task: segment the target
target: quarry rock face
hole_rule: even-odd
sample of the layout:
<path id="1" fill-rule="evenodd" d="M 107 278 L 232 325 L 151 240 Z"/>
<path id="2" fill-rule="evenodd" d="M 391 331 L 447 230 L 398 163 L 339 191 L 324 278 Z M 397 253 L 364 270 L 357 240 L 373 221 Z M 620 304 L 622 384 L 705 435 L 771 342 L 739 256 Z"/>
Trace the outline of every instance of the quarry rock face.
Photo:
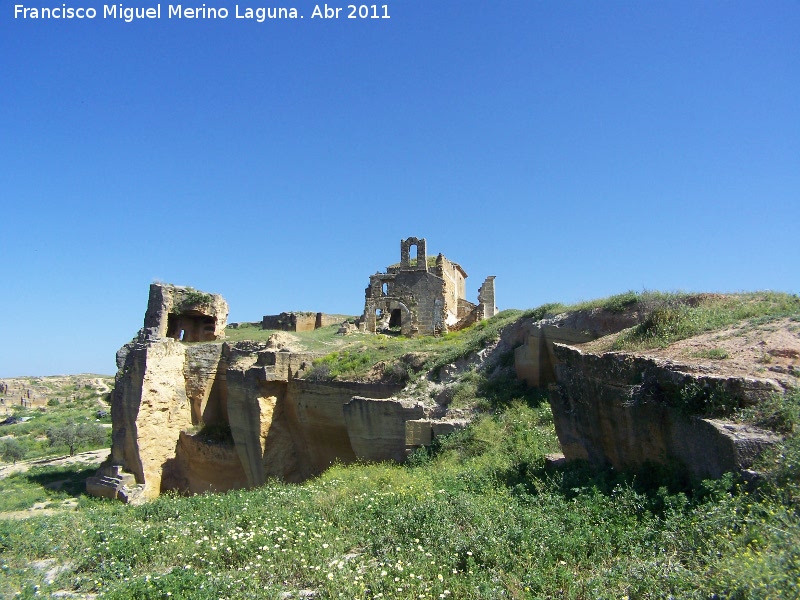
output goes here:
<path id="1" fill-rule="evenodd" d="M 716 478 L 727 472 L 740 472 L 749 468 L 760 452 L 779 441 L 779 437 L 768 431 L 699 415 L 750 405 L 778 390 L 773 381 L 743 377 L 727 377 L 690 373 L 687 367 L 671 361 L 611 352 L 598 355 L 587 353 L 563 344 L 554 344 L 556 385 L 550 385 L 550 401 L 560 445 L 567 460 L 582 459 L 599 466 L 611 466 L 621 469 L 639 468 L 647 462 L 682 464 L 694 478 Z"/>
<path id="2" fill-rule="evenodd" d="M 407 446 L 407 422 L 425 416 L 422 406 L 395 401 L 390 397 L 404 387 L 399 384 L 307 381 L 300 378 L 315 356 L 304 352 L 291 352 L 267 342 L 246 341 L 231 343 L 221 341 L 228 307 L 222 297 L 186 288 L 152 284 L 144 329 L 117 353 L 118 372 L 112 399 L 112 450 L 109 459 L 86 485 L 91 494 L 121 499 L 152 498 L 167 490 L 196 493 L 258 486 L 273 477 L 296 483 L 322 472 L 335 461 L 349 463 L 358 459 L 403 461 L 418 438 L 410 437 L 412 446 Z M 427 429 L 442 432 L 450 430 L 431 421 Z"/>
<path id="3" fill-rule="evenodd" d="M 554 351 L 554 343 L 578 344 L 590 341 L 635 325 L 638 320 L 638 314 L 630 312 L 613 312 L 597 308 L 559 315 L 552 318 L 535 321 L 521 322 L 504 335 L 514 348 L 516 375 L 532 387 L 542 387 L 556 381 L 556 367 L 558 360 Z"/>
<path id="4" fill-rule="evenodd" d="M 392 400 L 379 401 L 369 398 L 354 396 L 344 407 L 344 414 L 353 448 L 360 455 L 364 455 L 371 460 L 394 460 L 399 462 L 404 460 L 406 452 L 406 431 L 408 423 L 424 416 L 424 410 L 421 405 Z"/>

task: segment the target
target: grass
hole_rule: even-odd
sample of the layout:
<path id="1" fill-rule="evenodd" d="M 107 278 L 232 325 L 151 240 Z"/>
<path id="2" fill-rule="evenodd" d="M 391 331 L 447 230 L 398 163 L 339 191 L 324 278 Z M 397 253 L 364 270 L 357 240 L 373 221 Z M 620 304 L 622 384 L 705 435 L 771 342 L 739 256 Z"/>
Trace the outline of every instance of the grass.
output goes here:
<path id="1" fill-rule="evenodd" d="M 467 371 L 459 382 L 462 398 L 477 397 L 490 409 L 466 429 L 436 441 L 433 448 L 416 452 L 407 465 L 379 464 L 336 465 L 302 486 L 271 482 L 257 489 L 183 498 L 168 494 L 137 508 L 95 499 L 82 499 L 79 510 L 0 523 L 0 596 L 28 598 L 61 590 L 110 598 L 277 598 L 287 592 L 298 598 L 305 589 L 318 598 L 470 599 L 475 598 L 797 598 L 800 567 L 800 397 L 796 391 L 739 412 L 740 419 L 783 432 L 786 440 L 758 466 L 764 474 L 759 485 L 743 485 L 732 477 L 690 484 L 665 467 L 649 468 L 637 473 L 597 472 L 578 462 L 558 469 L 546 469 L 545 455 L 558 449 L 551 412 L 541 396 L 524 393 L 509 380 Z M 637 295 L 636 304 L 658 314 L 631 344 L 661 343 L 704 328 L 797 314 L 796 296 L 759 294 L 708 298 L 687 305 L 687 295 Z M 472 328 L 440 338 L 351 337 L 350 352 L 325 357 L 334 376 L 365 371 L 359 353 L 400 361 L 409 353 L 423 353 L 426 368 L 441 367 L 489 344 L 504 326 L 521 317 L 538 319 L 563 308 L 551 305 L 525 313 L 510 310 Z M 10 480 L 0 498 L 29 494 L 33 497 L 60 474 L 53 472 L 40 479 Z M 595 301 L 609 310 L 635 306 L 622 294 L 616 300 Z M 657 317 L 661 308 L 678 312 L 677 319 Z M 61 569 L 50 584 L 44 574 L 55 566 Z"/>
<path id="2" fill-rule="evenodd" d="M 308 352 L 329 352 L 331 348 L 345 345 L 351 341 L 337 334 L 340 325 L 332 325 L 305 332 L 283 332 L 297 338 L 299 343 Z M 243 323 L 236 328 L 226 328 L 225 332 L 226 336 L 224 341 L 232 342 L 243 341 L 266 341 L 274 334 L 279 332 L 279 330 L 262 329 L 258 324 Z M 342 316 L 342 321 L 353 317 Z"/>
<path id="3" fill-rule="evenodd" d="M 58 503 L 71 498 L 79 498 L 85 496 L 85 480 L 94 474 L 97 469 L 96 465 L 89 465 L 82 463 L 76 463 L 67 467 L 44 466 L 32 468 L 24 473 L 15 473 L 0 480 L 0 512 L 19 511 L 29 509 L 36 503 L 48 502 Z"/>
<path id="4" fill-rule="evenodd" d="M 727 350 L 720 348 L 712 348 L 708 349 L 703 349 L 693 353 L 692 356 L 699 358 L 704 358 L 712 360 L 724 360 L 729 358 L 729 354 Z"/>
<path id="5" fill-rule="evenodd" d="M 196 290 L 193 288 L 189 287 L 182 292 L 180 304 L 180 308 L 185 309 L 200 305 L 210 305 L 213 301 L 213 296 L 210 294 Z"/>
<path id="6" fill-rule="evenodd" d="M 401 362 L 403 357 L 411 353 L 426 354 L 424 367 L 436 376 L 442 367 L 467 357 L 497 340 L 502 329 L 520 319 L 538 320 L 566 312 L 602 309 L 610 312 L 637 311 L 643 316 L 641 324 L 622 333 L 611 345 L 611 349 L 633 351 L 666 346 L 678 340 L 735 324 L 758 325 L 784 317 L 800 320 L 800 297 L 784 293 L 766 292 L 731 294 L 699 294 L 628 291 L 617 295 L 570 305 L 551 303 L 527 311 L 507 310 L 463 330 L 438 337 L 409 338 L 398 336 L 359 334 L 336 336 L 336 326 L 303 333 L 293 333 L 309 351 L 327 353 L 314 362 L 315 368 L 308 376 L 317 379 L 359 380 L 367 377 L 374 366 L 380 362 L 399 382 L 413 376 Z M 266 339 L 274 332 L 247 326 L 227 331 L 230 340 L 251 339 Z M 700 358 L 723 360 L 728 356 L 724 349 L 705 350 Z"/>
<path id="7" fill-rule="evenodd" d="M 66 454 L 70 451 L 66 446 L 51 446 L 48 442 L 46 434 L 49 429 L 61 427 L 69 422 L 111 424 L 109 394 L 101 394 L 93 387 L 80 386 L 71 381 L 57 385 L 48 382 L 48 378 L 38 378 L 40 386 L 38 389 L 47 391 L 48 400 L 45 407 L 29 408 L 17 405 L 11 407 L 13 415 L 17 417 L 29 417 L 28 421 L 0 427 L 0 436 L 13 436 L 24 448 L 26 460 Z M 101 443 L 91 443 L 80 446 L 77 451 L 91 450 L 110 446 L 110 427 L 107 438 Z M 107 384 L 111 384 L 111 377 L 102 377 Z M 107 413 L 102 417 L 98 417 L 98 410 Z M 56 398 L 63 399 L 56 402 L 51 401 Z M 53 378 L 59 380 L 64 378 Z"/>
<path id="8" fill-rule="evenodd" d="M 800 315 L 800 296 L 774 292 L 761 292 L 719 295 L 666 294 L 653 292 L 642 295 L 639 302 L 645 317 L 641 323 L 620 335 L 611 347 L 615 350 L 637 350 L 667 346 L 676 341 L 743 322 L 753 325 L 761 325 L 783 317 L 796 318 Z"/>
<path id="9" fill-rule="evenodd" d="M 300 486 L 273 482 L 254 490 L 182 498 L 168 494 L 137 508 L 105 501 L 84 500 L 79 511 L 0 523 L 0 596 L 47 595 L 60 589 L 107 598 L 275 598 L 309 589 L 318 598 L 582 598 L 795 598 L 800 557 L 800 521 L 795 507 L 779 492 L 785 488 L 765 486 L 755 494 L 729 477 L 691 487 L 663 470 L 659 477 L 611 472 L 594 473 L 582 464 L 547 471 L 543 456 L 557 448 L 548 406 L 535 402 L 512 404 L 493 415 L 486 414 L 467 429 L 441 440 L 431 452 L 418 453 L 408 466 L 385 464 L 334 466 L 320 477 Z M 49 585 L 40 564 L 63 569 Z"/>
<path id="10" fill-rule="evenodd" d="M 426 356 L 422 369 L 431 370 L 436 374 L 444 366 L 467 357 L 471 354 L 480 350 L 498 339 L 503 328 L 521 318 L 534 316 L 540 313 L 545 314 L 546 309 L 535 309 L 534 311 L 504 310 L 493 317 L 457 332 L 448 333 L 439 337 L 409 337 L 365 334 L 348 336 L 350 347 L 337 350 L 322 357 L 314 362 L 315 368 L 322 368 L 326 376 L 333 379 L 356 380 L 366 377 L 375 364 L 384 363 L 393 364 L 410 354 L 422 354 Z"/>

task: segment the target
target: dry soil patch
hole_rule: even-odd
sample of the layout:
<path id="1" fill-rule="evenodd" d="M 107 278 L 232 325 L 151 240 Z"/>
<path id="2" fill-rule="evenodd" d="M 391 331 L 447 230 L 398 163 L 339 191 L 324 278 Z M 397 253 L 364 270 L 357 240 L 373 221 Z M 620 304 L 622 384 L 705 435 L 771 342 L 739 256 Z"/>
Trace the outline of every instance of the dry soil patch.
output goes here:
<path id="1" fill-rule="evenodd" d="M 666 347 L 637 351 L 636 354 L 669 359 L 703 371 L 726 376 L 745 376 L 772 379 L 785 389 L 800 387 L 800 323 L 784 318 L 764 324 L 755 325 L 745 322 L 717 331 L 702 334 L 675 342 Z M 582 350 L 594 352 L 607 351 L 618 333 L 580 346 Z M 725 358 L 712 358 L 714 355 Z"/>

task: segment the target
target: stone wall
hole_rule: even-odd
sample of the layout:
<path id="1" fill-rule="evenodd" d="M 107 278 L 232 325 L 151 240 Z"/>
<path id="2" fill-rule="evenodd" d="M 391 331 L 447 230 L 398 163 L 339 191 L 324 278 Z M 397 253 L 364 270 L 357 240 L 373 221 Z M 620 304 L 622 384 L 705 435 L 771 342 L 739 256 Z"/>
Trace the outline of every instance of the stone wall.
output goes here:
<path id="1" fill-rule="evenodd" d="M 402 462 L 406 456 L 406 422 L 422 418 L 424 414 L 423 407 L 417 404 L 403 402 L 399 400 L 379 400 L 372 398 L 354 396 L 344 407 L 344 415 L 352 447 L 357 456 L 376 461 L 392 460 Z"/>
<path id="2" fill-rule="evenodd" d="M 459 304 L 465 297 L 465 280 L 467 276 L 466 272 L 456 263 L 452 262 L 441 254 L 438 254 L 436 262 L 436 267 L 431 272 L 443 280 L 444 315 L 447 325 L 453 324 L 463 317 L 463 307 Z"/>
<path id="3" fill-rule="evenodd" d="M 297 332 L 312 331 L 318 328 L 338 324 L 342 319 L 342 317 L 319 312 L 315 313 L 311 312 L 284 312 L 277 315 L 265 315 L 262 319 L 261 325 L 263 329 Z"/>
<path id="4" fill-rule="evenodd" d="M 495 276 L 488 276 L 479 289 L 478 298 L 478 302 L 482 307 L 484 318 L 491 318 L 496 314 L 497 310 L 495 304 Z"/>
<path id="5" fill-rule="evenodd" d="M 186 354 L 186 346 L 174 340 L 166 339 L 148 345 L 136 344 L 125 353 L 112 398 L 112 448 L 110 460 L 113 465 L 124 465 L 125 469 L 135 476 L 137 483 L 146 485 L 146 497 L 155 497 L 162 489 L 162 476 L 169 461 L 174 459 L 178 438 L 181 431 L 192 427 L 192 412 L 186 392 L 184 373 Z M 164 481 L 164 489 L 173 488 L 173 481 Z"/>
<path id="6" fill-rule="evenodd" d="M 507 345 L 514 349 L 516 376 L 532 387 L 543 387 L 556 381 L 555 371 L 558 361 L 553 349 L 554 343 L 575 344 L 584 343 L 635 325 L 640 317 L 636 312 L 613 312 L 600 309 L 590 309 L 537 321 L 532 320 L 522 320 L 503 333 Z"/>

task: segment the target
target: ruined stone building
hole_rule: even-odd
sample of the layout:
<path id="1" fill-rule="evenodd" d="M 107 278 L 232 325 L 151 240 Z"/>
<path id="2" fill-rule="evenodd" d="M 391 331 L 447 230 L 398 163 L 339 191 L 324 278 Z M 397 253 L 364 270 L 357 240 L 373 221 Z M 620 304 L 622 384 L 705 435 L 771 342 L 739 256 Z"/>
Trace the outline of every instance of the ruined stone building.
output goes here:
<path id="1" fill-rule="evenodd" d="M 264 315 L 261 323 L 262 329 L 268 329 L 295 332 L 305 332 L 340 323 L 343 318 L 341 315 L 332 315 L 319 312 L 283 312 L 277 315 Z"/>
<path id="2" fill-rule="evenodd" d="M 388 267 L 386 272 L 372 275 L 367 289 L 362 324 L 364 331 L 373 332 L 398 327 L 403 335 L 436 335 L 450 331 L 456 331 L 480 320 L 494 316 L 496 312 L 495 299 L 494 276 L 488 276 L 479 290 L 477 305 L 465 299 L 465 281 L 468 275 L 460 265 L 449 260 L 440 253 L 436 258 L 427 258 L 425 238 L 410 237 L 400 243 L 400 263 Z"/>

